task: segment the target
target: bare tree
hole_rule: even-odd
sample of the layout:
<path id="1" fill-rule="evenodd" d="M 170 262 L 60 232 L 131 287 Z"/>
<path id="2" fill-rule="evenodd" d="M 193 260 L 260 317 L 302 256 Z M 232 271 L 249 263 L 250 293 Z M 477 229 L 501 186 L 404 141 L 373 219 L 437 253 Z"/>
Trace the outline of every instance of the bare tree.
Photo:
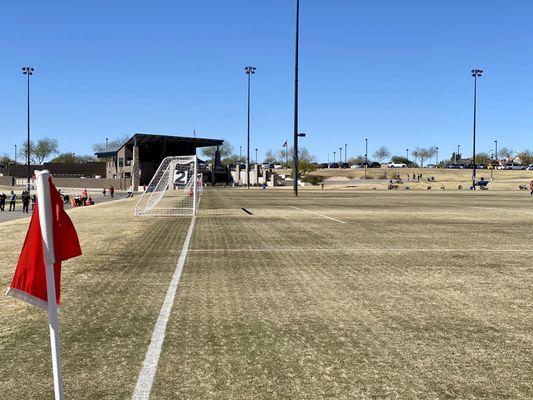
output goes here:
<path id="1" fill-rule="evenodd" d="M 127 134 L 125 134 L 120 137 L 119 137 L 109 140 L 106 148 L 106 142 L 101 142 L 93 144 L 92 148 L 95 152 L 104 151 L 107 149 L 117 149 L 120 147 L 131 138 L 131 136 Z"/>
<path id="2" fill-rule="evenodd" d="M 268 150 L 265 155 L 264 162 L 267 163 L 276 163 L 278 159 L 277 158 L 272 150 Z"/>
<path id="3" fill-rule="evenodd" d="M 380 163 L 385 159 L 389 157 L 390 157 L 391 153 L 389 151 L 386 146 L 381 146 L 380 148 L 373 153 L 373 157 L 379 161 Z"/>
<path id="4" fill-rule="evenodd" d="M 418 158 L 420 159 L 420 166 L 423 167 L 425 161 L 429 159 L 435 155 L 437 150 L 436 151 L 436 147 L 432 146 L 433 147 L 425 148 L 420 148 L 418 147 L 411 153 L 415 159 Z"/>
<path id="5" fill-rule="evenodd" d="M 505 147 L 502 147 L 498 152 L 498 157 L 507 161 L 511 161 L 514 159 L 513 155 L 513 151 Z"/>
<path id="6" fill-rule="evenodd" d="M 529 150 L 524 150 L 518 154 L 517 158 L 519 158 L 522 164 L 528 164 L 526 165 L 533 164 L 533 152 Z"/>

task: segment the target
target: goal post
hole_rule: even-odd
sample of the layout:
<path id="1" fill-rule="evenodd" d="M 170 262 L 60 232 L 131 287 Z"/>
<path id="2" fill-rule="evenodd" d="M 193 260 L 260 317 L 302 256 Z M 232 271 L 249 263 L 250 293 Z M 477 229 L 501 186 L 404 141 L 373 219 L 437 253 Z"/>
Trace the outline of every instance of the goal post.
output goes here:
<path id="1" fill-rule="evenodd" d="M 134 213 L 139 216 L 189 216 L 196 215 L 203 185 L 201 173 L 198 173 L 197 160 L 196 156 L 177 156 L 173 157 L 166 157 L 161 163 L 149 184 L 137 202 Z"/>

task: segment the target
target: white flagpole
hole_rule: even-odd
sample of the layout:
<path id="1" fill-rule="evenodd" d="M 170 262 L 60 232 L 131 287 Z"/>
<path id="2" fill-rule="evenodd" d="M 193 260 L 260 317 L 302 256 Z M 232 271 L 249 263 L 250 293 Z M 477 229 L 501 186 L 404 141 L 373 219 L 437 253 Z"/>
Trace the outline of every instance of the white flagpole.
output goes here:
<path id="1" fill-rule="evenodd" d="M 45 170 L 40 172 L 36 172 L 38 209 L 43 246 L 44 259 L 46 267 L 46 273 L 48 314 L 51 346 L 51 350 L 53 369 L 55 400 L 63 400 L 63 388 L 61 368 L 60 343 L 58 325 L 54 271 L 54 264 L 55 260 L 53 234 L 52 215 L 52 210 L 49 181 L 49 171 Z"/>

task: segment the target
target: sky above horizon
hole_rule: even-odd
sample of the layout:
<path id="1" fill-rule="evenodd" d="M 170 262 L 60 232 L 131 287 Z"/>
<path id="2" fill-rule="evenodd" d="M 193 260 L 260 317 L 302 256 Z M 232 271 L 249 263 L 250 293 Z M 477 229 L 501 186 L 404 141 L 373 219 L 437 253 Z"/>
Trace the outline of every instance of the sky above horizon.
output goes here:
<path id="1" fill-rule="evenodd" d="M 26 139 L 26 81 L 19 68 L 33 65 L 31 130 L 33 139 L 48 137 L 58 139 L 61 153 L 92 154 L 92 144 L 136 132 L 192 136 L 228 139 L 237 154 L 246 144 L 246 64 L 258 68 L 252 79 L 252 149 L 258 148 L 260 160 L 268 149 L 279 150 L 286 139 L 292 139 L 293 121 L 295 1 L 272 0 L 263 2 L 206 0 L 191 2 L 153 1 L 34 2 L 4 2 L 0 18 L 0 153 L 13 154 L 13 147 Z M 394 154 L 405 155 L 405 148 L 439 146 L 441 159 L 449 157 L 459 143 L 465 155 L 472 154 L 472 136 L 473 66 L 485 70 L 478 83 L 478 151 L 490 152 L 498 139 L 498 146 L 517 150 L 533 149 L 533 76 L 528 73 L 533 60 L 533 2 L 524 1 L 449 1 L 445 2 L 405 1 L 301 0 L 300 75 L 300 130 L 308 135 L 300 143 L 324 162 L 347 143 L 349 158 L 364 153 L 364 137 L 369 139 L 369 155 L 383 144 Z"/>

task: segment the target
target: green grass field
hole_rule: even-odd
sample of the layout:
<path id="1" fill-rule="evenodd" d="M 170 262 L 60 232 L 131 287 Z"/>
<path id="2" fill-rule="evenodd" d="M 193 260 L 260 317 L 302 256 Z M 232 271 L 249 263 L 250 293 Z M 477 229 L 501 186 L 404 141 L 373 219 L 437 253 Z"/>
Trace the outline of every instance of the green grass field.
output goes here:
<path id="1" fill-rule="evenodd" d="M 297 200 L 286 190 L 206 189 L 168 327 L 151 399 L 382 399 L 533 399 L 533 198 L 522 192 L 443 192 L 303 190 Z M 66 399 L 126 399 L 131 398 L 159 310 L 178 259 L 190 218 L 134 218 L 131 213 L 134 203 L 129 200 L 70 211 L 79 233 L 85 255 L 63 265 L 61 328 Z M 10 399 L 40 399 L 53 397 L 46 313 L 8 297 L 0 297 L 0 393 Z M 0 241 L 0 286 L 8 287 L 27 226 L 22 220 L 0 224 L 11 240 Z"/>

